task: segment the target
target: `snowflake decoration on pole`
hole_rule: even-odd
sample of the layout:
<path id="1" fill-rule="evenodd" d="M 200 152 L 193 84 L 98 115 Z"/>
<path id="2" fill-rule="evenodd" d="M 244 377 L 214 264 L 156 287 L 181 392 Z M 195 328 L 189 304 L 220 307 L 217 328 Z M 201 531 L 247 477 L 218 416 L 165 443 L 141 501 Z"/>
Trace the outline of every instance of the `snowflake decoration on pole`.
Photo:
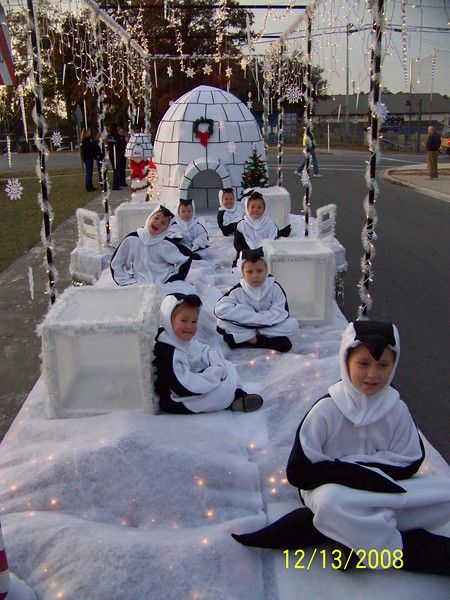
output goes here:
<path id="1" fill-rule="evenodd" d="M 23 188 L 21 184 L 17 178 L 8 179 L 6 184 L 5 191 L 10 200 L 17 200 L 21 198 L 23 190 Z"/>
<path id="2" fill-rule="evenodd" d="M 235 154 L 234 153 L 236 149 L 236 143 L 232 140 L 228 142 L 228 150 L 231 154 Z"/>
<path id="3" fill-rule="evenodd" d="M 195 74 L 195 72 L 193 68 L 192 67 L 188 67 L 186 71 L 186 74 L 188 78 L 193 78 Z"/>
<path id="4" fill-rule="evenodd" d="M 52 143 L 56 148 L 59 148 L 61 146 L 62 142 L 62 136 L 60 131 L 54 131 L 51 137 Z"/>
<path id="5" fill-rule="evenodd" d="M 209 75 L 211 74 L 213 69 L 212 68 L 209 64 L 205 64 L 203 68 L 203 72 L 205 75 Z"/>
<path id="6" fill-rule="evenodd" d="M 96 82 L 95 77 L 94 77 L 91 75 L 90 74 L 86 81 L 86 85 L 88 89 L 92 92 L 95 90 Z"/>
<path id="7" fill-rule="evenodd" d="M 174 76 L 173 75 L 173 70 L 172 66 L 169 65 L 167 68 L 167 75 L 170 77 Z"/>
<path id="8" fill-rule="evenodd" d="M 288 87 L 285 92 L 285 96 L 286 100 L 290 103 L 296 103 L 300 100 L 301 96 L 301 92 L 298 86 L 293 85 L 289 87 Z"/>
<path id="9" fill-rule="evenodd" d="M 386 104 L 382 103 L 383 102 L 379 102 L 375 104 L 374 109 L 375 107 L 375 112 L 379 121 L 380 125 L 386 121 L 388 117 L 389 112 L 388 111 Z"/>

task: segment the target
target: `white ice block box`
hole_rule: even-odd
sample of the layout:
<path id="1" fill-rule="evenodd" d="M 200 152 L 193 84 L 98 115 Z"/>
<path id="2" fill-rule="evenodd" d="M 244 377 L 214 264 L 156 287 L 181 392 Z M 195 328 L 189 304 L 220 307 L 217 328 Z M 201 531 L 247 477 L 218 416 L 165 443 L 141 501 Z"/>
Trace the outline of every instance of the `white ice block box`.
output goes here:
<path id="1" fill-rule="evenodd" d="M 335 260 L 333 251 L 320 241 L 316 240 L 303 240 L 295 238 L 293 239 L 263 240 L 264 252 L 267 258 L 269 271 L 285 290 L 291 315 L 305 324 L 320 325 L 331 323 L 334 292 Z"/>
<path id="2" fill-rule="evenodd" d="M 262 188 L 260 190 L 263 195 L 266 205 L 265 215 L 271 219 L 280 230 L 290 224 L 290 219 L 291 201 L 289 192 L 284 188 L 280 186 L 270 186 L 272 187 Z"/>
<path id="3" fill-rule="evenodd" d="M 46 412 L 48 418 L 60 418 L 82 416 L 135 409 L 153 412 L 157 411 L 152 382 L 152 367 L 154 340 L 158 328 L 160 299 L 157 287 L 153 285 L 111 288 L 81 287 L 67 289 L 53 306 L 38 329 L 42 339 L 42 355 L 43 375 L 48 390 Z"/>
<path id="4" fill-rule="evenodd" d="M 131 202 L 127 201 L 120 204 L 114 212 L 115 217 L 114 232 L 114 239 L 116 244 L 119 244 L 125 236 L 141 227 L 145 225 L 146 220 L 149 215 L 160 203 L 148 202 L 143 203 L 139 202 Z"/>

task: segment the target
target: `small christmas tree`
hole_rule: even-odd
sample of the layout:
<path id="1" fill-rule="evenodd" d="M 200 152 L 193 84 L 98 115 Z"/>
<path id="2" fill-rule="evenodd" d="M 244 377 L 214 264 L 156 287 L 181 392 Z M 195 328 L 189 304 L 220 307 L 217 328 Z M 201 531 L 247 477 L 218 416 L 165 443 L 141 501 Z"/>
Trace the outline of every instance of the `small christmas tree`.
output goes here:
<path id="1" fill-rule="evenodd" d="M 266 163 L 261 159 L 261 155 L 258 155 L 255 145 L 253 147 L 252 154 L 248 160 L 244 163 L 244 171 L 242 176 L 241 185 L 244 190 L 252 187 L 267 187 L 269 181 L 267 171 Z"/>

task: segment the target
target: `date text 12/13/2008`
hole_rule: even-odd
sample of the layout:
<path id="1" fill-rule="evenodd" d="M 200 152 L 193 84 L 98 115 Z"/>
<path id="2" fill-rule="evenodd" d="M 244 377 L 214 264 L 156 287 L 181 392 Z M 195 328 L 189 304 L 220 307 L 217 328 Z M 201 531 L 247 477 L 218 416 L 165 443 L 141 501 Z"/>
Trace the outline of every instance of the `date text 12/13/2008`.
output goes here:
<path id="1" fill-rule="evenodd" d="M 285 568 L 304 569 L 309 570 L 314 562 L 319 563 L 321 569 L 331 568 L 337 570 L 346 570 L 350 568 L 363 569 L 390 569 L 388 568 L 401 569 L 403 566 L 403 552 L 400 548 L 393 551 L 385 549 L 381 550 L 373 549 L 349 549 L 347 553 L 338 548 L 332 550 L 313 548 L 311 555 L 307 555 L 304 549 L 290 550 L 287 549 L 283 551 L 285 558 Z"/>

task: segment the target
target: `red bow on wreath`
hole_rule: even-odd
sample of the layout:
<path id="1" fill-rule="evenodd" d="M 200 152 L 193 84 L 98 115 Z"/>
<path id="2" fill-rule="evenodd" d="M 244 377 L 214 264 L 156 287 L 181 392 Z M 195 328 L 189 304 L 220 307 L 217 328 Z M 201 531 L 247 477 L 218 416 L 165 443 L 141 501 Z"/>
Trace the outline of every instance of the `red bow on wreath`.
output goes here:
<path id="1" fill-rule="evenodd" d="M 142 180 L 145 178 L 144 168 L 145 168 L 147 164 L 147 160 L 144 159 L 138 162 L 133 160 L 130 160 L 131 175 L 131 179 L 135 179 Z"/>
<path id="2" fill-rule="evenodd" d="M 193 122 L 193 132 L 195 136 L 200 139 L 201 146 L 207 147 L 209 137 L 213 134 L 214 130 L 214 122 L 212 119 L 208 119 L 203 117 L 200 117 Z M 199 126 L 202 124 L 207 124 L 209 128 L 205 131 L 199 131 Z"/>

